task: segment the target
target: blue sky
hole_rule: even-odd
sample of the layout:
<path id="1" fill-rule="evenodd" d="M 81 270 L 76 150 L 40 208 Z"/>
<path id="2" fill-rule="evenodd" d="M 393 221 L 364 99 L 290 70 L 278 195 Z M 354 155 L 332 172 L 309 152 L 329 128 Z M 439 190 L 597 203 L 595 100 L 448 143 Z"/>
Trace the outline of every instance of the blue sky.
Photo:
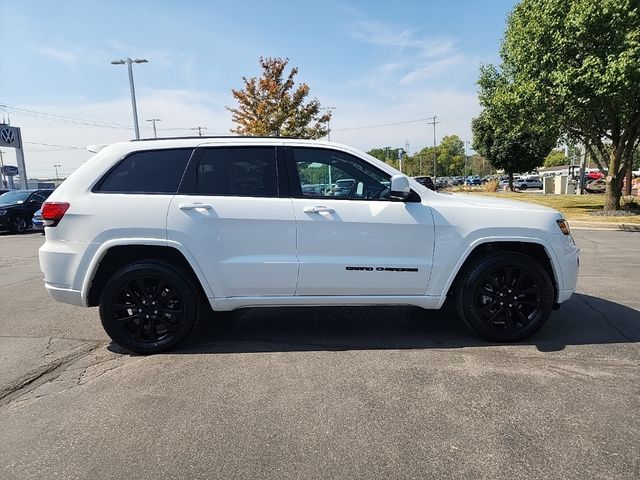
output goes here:
<path id="1" fill-rule="evenodd" d="M 112 128 L 10 111 L 12 125 L 22 126 L 29 175 L 51 176 L 53 163 L 61 163 L 63 173 L 69 173 L 90 155 L 84 150 L 49 146 L 62 145 L 73 147 L 125 140 L 133 136 L 126 69 L 110 65 L 109 60 L 130 56 L 147 58 L 150 63 L 134 66 L 142 136 L 152 135 L 147 118 L 161 118 L 160 135 L 191 135 L 189 128 L 202 124 L 209 133 L 227 133 L 232 123 L 224 105 L 235 105 L 229 89 L 242 86 L 241 77 L 259 74 L 257 59 L 261 56 L 287 56 L 301 70 L 298 79 L 311 85 L 311 95 L 326 105 L 335 106 L 331 139 L 364 149 L 389 145 L 403 145 L 408 139 L 411 152 L 432 142 L 432 130 L 423 122 L 372 128 L 355 128 L 440 116 L 436 137 L 453 134 L 470 141 L 470 120 L 478 111 L 475 83 L 480 63 L 496 62 L 506 15 L 515 2 L 503 0 L 479 1 L 336 2 L 326 1 L 268 2 L 71 1 L 59 2 L 0 0 L 0 39 L 2 46 L 0 104 L 32 111 L 113 123 Z M 13 153 L 7 152 L 8 163 L 12 163 Z"/>

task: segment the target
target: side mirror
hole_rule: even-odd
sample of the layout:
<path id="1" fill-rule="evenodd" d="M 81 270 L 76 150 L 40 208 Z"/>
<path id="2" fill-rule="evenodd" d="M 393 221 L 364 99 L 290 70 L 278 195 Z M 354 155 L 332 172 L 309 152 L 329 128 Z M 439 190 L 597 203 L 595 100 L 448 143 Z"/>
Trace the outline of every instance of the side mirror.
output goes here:
<path id="1" fill-rule="evenodd" d="M 404 201 L 409 197 L 411 192 L 408 178 L 404 175 L 395 175 L 391 177 L 390 188 L 390 193 L 389 195 L 392 200 Z"/>

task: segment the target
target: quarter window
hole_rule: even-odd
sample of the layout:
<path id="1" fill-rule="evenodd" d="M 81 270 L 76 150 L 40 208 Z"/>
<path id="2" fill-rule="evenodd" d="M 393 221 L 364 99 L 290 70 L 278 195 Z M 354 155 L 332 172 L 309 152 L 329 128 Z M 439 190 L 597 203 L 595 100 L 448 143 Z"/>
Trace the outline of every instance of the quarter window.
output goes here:
<path id="1" fill-rule="evenodd" d="M 167 150 L 139 151 L 129 155 L 108 173 L 96 190 L 102 192 L 151 193 L 172 193 L 176 192 L 190 156 L 193 149 L 171 149 Z"/>
<path id="2" fill-rule="evenodd" d="M 204 150 L 203 155 L 196 169 L 196 183 L 197 193 L 204 195 L 261 197 L 278 197 L 275 147 L 232 147 L 230 148 L 208 148 Z"/>
<path id="3" fill-rule="evenodd" d="M 349 199 L 387 200 L 389 196 L 390 176 L 362 160 L 346 153 L 325 149 L 301 148 L 294 148 L 293 151 L 300 181 L 301 193 L 303 197 Z"/>

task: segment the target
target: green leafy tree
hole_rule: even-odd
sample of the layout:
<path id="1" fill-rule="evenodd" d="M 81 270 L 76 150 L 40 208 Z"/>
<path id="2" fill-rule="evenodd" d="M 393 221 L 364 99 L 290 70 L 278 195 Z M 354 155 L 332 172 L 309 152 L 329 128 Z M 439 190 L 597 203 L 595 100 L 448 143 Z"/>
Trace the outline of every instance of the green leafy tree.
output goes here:
<path id="1" fill-rule="evenodd" d="M 502 70 L 520 87 L 536 92 L 536 101 L 544 106 L 548 121 L 556 122 L 564 134 L 577 141 L 586 144 L 594 159 L 602 158 L 606 161 L 598 167 L 608 175 L 604 210 L 614 210 L 619 208 L 625 174 L 632 165 L 633 152 L 640 134 L 640 1 L 632 0 L 522 0 L 510 14 L 501 50 Z"/>
<path id="2" fill-rule="evenodd" d="M 545 120 L 546 112 L 536 91 L 529 84 L 519 84 L 508 69 L 501 71 L 494 66 L 482 66 L 478 82 L 480 103 L 483 108 L 479 117 L 472 120 L 473 147 L 479 154 L 487 158 L 493 167 L 504 170 L 509 175 L 509 186 L 513 191 L 513 174 L 528 172 L 542 165 L 545 158 L 557 143 L 558 131 L 556 127 Z"/>
<path id="3" fill-rule="evenodd" d="M 563 151 L 558 150 L 554 150 L 545 158 L 544 163 L 544 167 L 554 167 L 568 165 L 569 163 L 568 159 L 565 156 Z"/>
<path id="4" fill-rule="evenodd" d="M 403 160 L 403 171 L 408 174 L 406 170 L 406 162 L 407 156 L 405 151 L 403 148 L 393 147 L 385 147 L 381 148 L 375 148 L 368 151 L 367 153 L 377 159 L 387 163 L 397 169 L 399 168 L 398 155 L 398 150 L 400 150 Z"/>
<path id="5" fill-rule="evenodd" d="M 463 175 L 465 166 L 465 154 L 463 141 L 456 135 L 452 135 L 443 137 L 437 149 L 437 172 L 438 176 L 456 176 Z"/>
<path id="6" fill-rule="evenodd" d="M 232 120 L 236 125 L 231 131 L 240 135 L 257 136 L 286 136 L 316 139 L 328 134 L 327 124 L 331 117 L 330 111 L 320 115 L 321 106 L 319 101 L 315 98 L 305 103 L 309 93 L 309 85 L 302 83 L 296 86 L 294 78 L 298 72 L 297 67 L 292 67 L 287 75 L 285 71 L 289 60 L 280 58 L 266 58 L 261 57 L 259 61 L 262 71 L 262 77 L 242 78 L 245 88 L 237 90 L 232 89 L 232 93 L 238 104 L 237 108 L 226 107 L 232 114 Z"/>

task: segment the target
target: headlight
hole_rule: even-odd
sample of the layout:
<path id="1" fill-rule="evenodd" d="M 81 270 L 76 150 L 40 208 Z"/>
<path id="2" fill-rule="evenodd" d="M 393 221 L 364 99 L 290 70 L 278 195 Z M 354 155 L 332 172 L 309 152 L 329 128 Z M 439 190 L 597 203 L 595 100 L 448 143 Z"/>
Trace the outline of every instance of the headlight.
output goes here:
<path id="1" fill-rule="evenodd" d="M 558 219 L 556 221 L 560 229 L 564 235 L 570 235 L 570 230 L 568 222 L 564 219 Z"/>
<path id="2" fill-rule="evenodd" d="M 0 210 L 0 216 L 2 216 L 6 214 L 6 210 Z"/>

